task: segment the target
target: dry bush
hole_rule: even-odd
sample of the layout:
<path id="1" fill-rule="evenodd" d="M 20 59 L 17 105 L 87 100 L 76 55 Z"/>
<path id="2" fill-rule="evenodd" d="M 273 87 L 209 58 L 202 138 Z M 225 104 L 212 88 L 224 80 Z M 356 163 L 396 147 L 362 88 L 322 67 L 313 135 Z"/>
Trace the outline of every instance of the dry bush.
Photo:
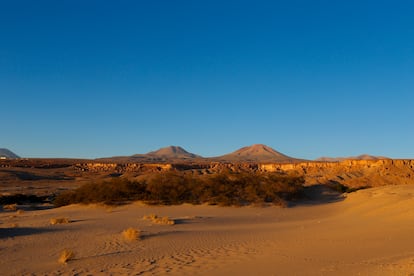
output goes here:
<path id="1" fill-rule="evenodd" d="M 158 216 L 154 214 L 149 214 L 151 215 L 146 215 L 142 218 L 145 220 L 149 220 L 153 223 L 155 224 L 168 225 L 174 225 L 175 223 L 175 221 L 167 216 L 162 217 L 158 217 Z"/>
<path id="2" fill-rule="evenodd" d="M 140 231 L 134 228 L 130 227 L 122 232 L 122 236 L 125 237 L 123 238 L 129 241 L 135 241 L 139 239 L 140 239 Z"/>
<path id="3" fill-rule="evenodd" d="M 17 210 L 16 214 L 19 215 L 23 214 L 24 212 L 25 211 L 20 209 L 18 210 Z"/>
<path id="4" fill-rule="evenodd" d="M 108 205 L 112 205 L 127 201 L 136 200 L 142 200 L 146 199 L 145 183 L 135 182 L 124 179 L 115 178 L 111 180 L 98 183 L 88 183 L 72 191 L 67 191 L 60 194 L 55 198 L 53 203 L 57 207 L 63 206 L 76 203 L 90 204 L 93 203 L 103 203 Z"/>
<path id="5" fill-rule="evenodd" d="M 303 191 L 304 177 L 285 175 L 278 173 L 244 172 L 239 172 L 224 171 L 208 175 L 187 174 L 183 172 L 167 172 L 152 174 L 137 181 L 131 181 L 124 179 L 114 179 L 110 181 L 98 183 L 90 183 L 80 187 L 76 190 L 58 195 L 54 202 L 55 206 L 61 206 L 76 203 L 82 203 L 86 204 L 102 202 L 108 204 L 114 204 L 136 200 L 141 200 L 151 204 L 161 204 L 165 205 L 189 203 L 194 204 L 201 204 L 205 203 L 223 206 L 239 206 L 252 204 L 269 203 L 282 206 L 287 205 L 286 201 L 296 199 L 302 196 Z"/>
<path id="6" fill-rule="evenodd" d="M 157 215 L 155 214 L 150 214 L 148 215 L 144 215 L 143 218 L 145 220 L 151 220 L 151 221 L 157 218 Z"/>
<path id="7" fill-rule="evenodd" d="M 17 228 L 20 226 L 16 223 L 11 223 L 10 226 L 10 228 Z"/>
<path id="8" fill-rule="evenodd" d="M 64 217 L 62 218 L 52 218 L 50 219 L 50 223 L 51 225 L 62 224 L 67 224 L 71 222 L 68 218 Z"/>
<path id="9" fill-rule="evenodd" d="M 104 208 L 107 213 L 111 213 L 114 212 L 114 207 L 109 205 L 104 205 Z"/>
<path id="10" fill-rule="evenodd" d="M 7 204 L 3 206 L 4 211 L 5 210 L 12 211 L 16 211 L 17 209 L 17 204 Z"/>
<path id="11" fill-rule="evenodd" d="M 64 249 L 61 253 L 60 258 L 59 256 L 58 262 L 62 264 L 66 264 L 68 261 L 73 260 L 75 255 L 73 251 L 69 249 Z"/>
<path id="12" fill-rule="evenodd" d="M 159 218 L 154 222 L 158 224 L 169 225 L 174 225 L 175 223 L 175 221 L 166 216 L 165 216 L 161 218 Z"/>

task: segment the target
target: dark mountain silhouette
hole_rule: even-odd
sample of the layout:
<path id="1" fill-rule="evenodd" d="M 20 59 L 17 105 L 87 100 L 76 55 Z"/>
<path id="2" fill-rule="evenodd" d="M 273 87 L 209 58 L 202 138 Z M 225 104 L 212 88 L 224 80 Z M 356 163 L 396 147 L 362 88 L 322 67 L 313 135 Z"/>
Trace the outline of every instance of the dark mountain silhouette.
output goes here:
<path id="1" fill-rule="evenodd" d="M 11 151 L 5 148 L 0 148 L 0 158 L 14 159 L 19 158 L 20 158 L 20 157 Z"/>

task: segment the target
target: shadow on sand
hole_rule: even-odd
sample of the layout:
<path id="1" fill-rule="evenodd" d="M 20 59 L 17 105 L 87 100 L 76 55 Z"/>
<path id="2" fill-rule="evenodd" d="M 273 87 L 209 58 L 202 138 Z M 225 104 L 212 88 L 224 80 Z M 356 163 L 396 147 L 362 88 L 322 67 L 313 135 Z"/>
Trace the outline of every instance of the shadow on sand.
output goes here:
<path id="1" fill-rule="evenodd" d="M 27 181 L 48 180 L 54 180 L 58 181 L 67 180 L 72 180 L 76 179 L 74 177 L 70 177 L 63 174 L 57 174 L 59 175 L 54 174 L 46 175 L 41 175 L 30 172 L 25 171 L 11 170 L 3 170 L 3 172 L 7 173 L 19 179 L 20 180 Z"/>
<path id="2" fill-rule="evenodd" d="M 21 236 L 26 236 L 39 234 L 52 232 L 59 231 L 59 229 L 43 228 L 22 227 L 17 227 L 13 228 L 0 228 L 0 239 L 11 238 Z"/>
<path id="3" fill-rule="evenodd" d="M 342 201 L 346 198 L 343 194 L 330 188 L 325 185 L 321 184 L 315 184 L 317 185 L 308 186 L 304 188 L 304 195 L 303 199 L 290 203 L 289 206 L 290 207 L 308 205 L 317 205 L 333 203 Z"/>

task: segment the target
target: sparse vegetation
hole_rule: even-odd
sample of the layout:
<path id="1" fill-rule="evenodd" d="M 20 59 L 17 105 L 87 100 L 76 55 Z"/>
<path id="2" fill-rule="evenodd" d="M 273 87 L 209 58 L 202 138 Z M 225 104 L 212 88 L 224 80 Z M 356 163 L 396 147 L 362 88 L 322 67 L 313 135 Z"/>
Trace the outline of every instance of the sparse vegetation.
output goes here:
<path id="1" fill-rule="evenodd" d="M 132 181 L 116 178 L 109 181 L 98 183 L 89 183 L 75 190 L 63 193 L 57 196 L 54 201 L 55 206 L 62 206 L 77 203 L 89 204 L 94 203 L 117 204 L 128 201 L 141 200 L 151 204 L 161 204 L 166 205 L 187 203 L 198 204 L 206 203 L 226 206 L 235 205 L 243 205 L 263 203 L 272 203 L 277 205 L 286 206 L 286 201 L 300 197 L 303 190 L 304 177 L 283 175 L 276 173 L 237 173 L 227 171 L 210 175 L 198 175 L 182 172 L 165 172 L 149 175 L 140 179 L 140 181 Z"/>
<path id="2" fill-rule="evenodd" d="M 64 249 L 61 253 L 59 258 L 58 261 L 58 262 L 62 264 L 66 264 L 68 261 L 73 260 L 73 259 L 75 256 L 74 252 L 72 250 L 68 249 Z"/>
<path id="3" fill-rule="evenodd" d="M 130 200 L 141 200 L 145 199 L 147 193 L 145 188 L 145 183 L 129 181 L 124 179 L 115 178 L 111 180 L 99 183 L 89 183 L 84 185 L 73 191 L 67 191 L 57 196 L 54 201 L 54 206 L 63 206 L 75 203 L 82 203 L 86 204 L 95 203 L 103 203 L 107 205 L 113 205 Z"/>
<path id="4" fill-rule="evenodd" d="M 16 211 L 17 209 L 17 204 L 7 204 L 3 206 L 4 211 L 5 210 L 12 211 Z"/>
<path id="5" fill-rule="evenodd" d="M 150 220 L 151 221 L 157 218 L 157 215 L 155 214 L 150 214 L 148 215 L 144 215 L 143 218 L 145 220 Z"/>
<path id="6" fill-rule="evenodd" d="M 122 232 L 122 236 L 125 237 L 123 238 L 129 241 L 135 241 L 139 239 L 140 237 L 140 231 L 134 228 L 130 227 Z"/>
<path id="7" fill-rule="evenodd" d="M 71 222 L 68 218 L 64 217 L 62 218 L 52 218 L 50 219 L 50 223 L 51 225 L 62 224 L 67 224 Z"/>
<path id="8" fill-rule="evenodd" d="M 18 223 L 11 223 L 10 226 L 10 228 L 18 228 L 19 227 Z"/>
<path id="9" fill-rule="evenodd" d="M 155 224 L 168 225 L 174 225 L 175 223 L 175 221 L 167 216 L 162 217 L 158 217 L 158 216 L 154 214 L 149 214 L 151 215 L 146 215 L 142 218 L 145 220 L 149 220 L 153 223 Z"/>

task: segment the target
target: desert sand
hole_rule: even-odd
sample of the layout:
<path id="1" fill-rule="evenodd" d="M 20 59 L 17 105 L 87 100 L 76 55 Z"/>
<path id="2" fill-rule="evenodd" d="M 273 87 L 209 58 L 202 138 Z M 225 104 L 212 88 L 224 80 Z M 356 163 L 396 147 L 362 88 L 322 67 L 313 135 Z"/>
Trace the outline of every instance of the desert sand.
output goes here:
<path id="1" fill-rule="evenodd" d="M 414 272 L 414 186 L 401 185 L 380 187 L 358 191 L 347 195 L 342 199 L 334 203 L 310 202 L 287 208 L 275 207 L 224 207 L 203 205 L 151 206 L 137 203 L 116 207 L 71 205 L 66 207 L 41 210 L 14 211 L 4 210 L 0 213 L 0 275 L 223 275 L 409 275 Z M 155 224 L 141 218 L 151 213 L 175 219 L 176 225 Z M 123 238 L 122 231 L 130 227 L 141 230 L 141 240 L 131 241 Z M 64 248 L 74 252 L 74 257 L 65 264 L 57 262 Z M 54 218 L 68 218 L 71 223 L 51 225 L 50 220 Z"/>

